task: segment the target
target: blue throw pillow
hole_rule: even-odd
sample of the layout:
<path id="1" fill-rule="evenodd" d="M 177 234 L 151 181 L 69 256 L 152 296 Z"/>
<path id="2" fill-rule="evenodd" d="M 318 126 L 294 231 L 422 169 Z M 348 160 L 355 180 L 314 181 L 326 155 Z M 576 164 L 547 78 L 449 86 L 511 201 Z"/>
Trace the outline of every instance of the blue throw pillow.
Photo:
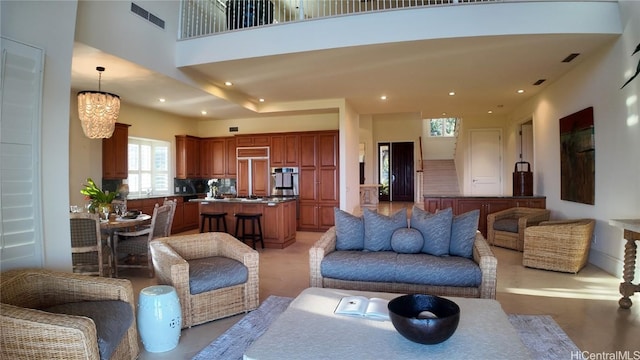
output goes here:
<path id="1" fill-rule="evenodd" d="M 334 207 L 336 235 L 336 250 L 364 250 L 364 221 L 362 217 L 358 217 Z"/>
<path id="2" fill-rule="evenodd" d="M 393 251 L 397 253 L 413 254 L 420 253 L 422 249 L 424 241 L 422 234 L 418 230 L 409 228 L 402 228 L 397 230 L 392 234 L 391 241 L 391 246 Z"/>
<path id="3" fill-rule="evenodd" d="M 452 223 L 450 248 L 449 253 L 455 256 L 460 256 L 468 258 L 472 258 L 473 252 L 473 247 L 478 227 L 479 216 L 480 212 L 477 209 L 454 217 Z"/>
<path id="4" fill-rule="evenodd" d="M 414 207 L 412 213 L 410 224 L 411 228 L 417 229 L 422 235 L 424 239 L 424 243 L 421 251 L 431 255 L 440 256 L 448 255 L 450 250 L 450 243 L 452 224 L 453 213 L 451 207 L 433 214 L 428 212 L 417 207 Z"/>
<path id="5" fill-rule="evenodd" d="M 365 231 L 364 246 L 364 250 L 371 251 L 391 251 L 391 235 L 398 229 L 403 228 L 407 228 L 407 222 L 406 207 L 390 216 L 379 214 L 366 208 L 364 210 L 364 227 Z"/>

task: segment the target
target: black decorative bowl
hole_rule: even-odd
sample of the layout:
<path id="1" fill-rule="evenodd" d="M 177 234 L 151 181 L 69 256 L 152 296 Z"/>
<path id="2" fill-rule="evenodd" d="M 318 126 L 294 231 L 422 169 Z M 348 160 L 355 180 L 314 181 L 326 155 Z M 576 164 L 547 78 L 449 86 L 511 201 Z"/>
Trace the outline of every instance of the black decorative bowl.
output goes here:
<path id="1" fill-rule="evenodd" d="M 460 308 L 455 302 L 438 296 L 418 294 L 400 296 L 394 299 L 389 302 L 388 306 L 391 322 L 399 333 L 411 341 L 423 344 L 435 344 L 443 342 L 453 335 L 458 326 L 460 314 Z"/>

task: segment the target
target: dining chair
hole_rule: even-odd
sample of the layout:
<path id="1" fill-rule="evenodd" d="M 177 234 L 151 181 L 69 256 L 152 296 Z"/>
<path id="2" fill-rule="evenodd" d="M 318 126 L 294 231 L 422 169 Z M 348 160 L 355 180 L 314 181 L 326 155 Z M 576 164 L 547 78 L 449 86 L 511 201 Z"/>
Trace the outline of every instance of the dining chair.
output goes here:
<path id="1" fill-rule="evenodd" d="M 171 200 L 170 200 L 166 198 L 165 197 L 163 205 L 171 205 L 170 219 L 167 225 L 168 227 L 167 233 L 168 235 L 167 236 L 171 235 L 171 233 L 173 221 L 177 206 L 177 199 Z"/>
<path id="2" fill-rule="evenodd" d="M 170 232 L 170 224 L 172 220 L 172 204 L 160 205 L 156 204 L 152 216 L 150 226 L 136 231 L 115 231 L 113 241 L 115 257 L 115 276 L 118 277 L 118 270 L 122 268 L 146 268 L 149 272 L 149 277 L 154 277 L 154 272 L 149 245 L 150 241 L 155 238 L 169 236 Z"/>
<path id="3" fill-rule="evenodd" d="M 101 233 L 99 215 L 91 213 L 70 213 L 70 227 L 71 241 L 72 263 L 73 272 L 81 274 L 102 276 L 111 275 L 112 252 L 107 241 L 103 241 Z"/>

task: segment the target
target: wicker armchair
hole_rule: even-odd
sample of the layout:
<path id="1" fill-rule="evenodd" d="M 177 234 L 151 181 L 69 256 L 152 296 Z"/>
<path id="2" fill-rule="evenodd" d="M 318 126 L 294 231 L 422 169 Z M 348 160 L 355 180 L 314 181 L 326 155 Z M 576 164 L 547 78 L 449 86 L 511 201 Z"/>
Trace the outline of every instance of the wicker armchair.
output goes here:
<path id="1" fill-rule="evenodd" d="M 47 312 L 38 309 L 74 302 L 108 300 L 119 300 L 129 303 L 135 312 L 132 284 L 129 280 L 86 276 L 69 273 L 56 272 L 40 269 L 23 269 L 2 272 L 0 283 L 0 359 L 62 359 L 66 360 L 77 359 L 100 359 L 95 322 L 87 317 Z M 120 343 L 113 353 L 111 359 L 136 359 L 139 352 L 135 315 L 133 321 Z"/>
<path id="2" fill-rule="evenodd" d="M 180 301 L 182 312 L 182 329 L 236 314 L 256 309 L 259 304 L 259 253 L 227 233 L 210 232 L 199 234 L 176 236 L 156 239 L 151 242 L 151 252 L 156 275 L 160 284 L 173 286 L 176 290 Z M 248 278 L 245 283 L 192 295 L 190 285 L 189 261 L 214 256 L 220 256 L 240 261 L 248 270 Z"/>
<path id="3" fill-rule="evenodd" d="M 595 224 L 595 219 L 580 219 L 578 220 L 552 221 L 539 223 L 539 226 L 533 226 L 526 229 L 523 256 L 523 266 L 570 273 L 577 273 L 586 265 Z"/>
<path id="4" fill-rule="evenodd" d="M 550 215 L 550 211 L 546 209 L 520 207 L 516 207 L 489 214 L 487 217 L 487 240 L 489 244 L 502 247 L 509 248 L 514 250 L 523 251 L 524 243 L 524 234 L 525 228 L 539 224 L 540 222 L 549 220 Z"/>

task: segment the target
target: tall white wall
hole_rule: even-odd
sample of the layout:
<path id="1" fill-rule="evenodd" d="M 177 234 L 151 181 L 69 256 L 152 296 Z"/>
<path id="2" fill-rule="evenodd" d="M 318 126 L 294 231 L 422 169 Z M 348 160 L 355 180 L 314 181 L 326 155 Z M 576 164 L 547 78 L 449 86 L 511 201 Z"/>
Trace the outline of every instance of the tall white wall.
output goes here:
<path id="1" fill-rule="evenodd" d="M 640 92 L 640 78 L 621 90 L 620 87 L 635 71 L 640 55 L 630 56 L 640 40 L 640 2 L 622 1 L 620 5 L 624 29 L 623 35 L 611 44 L 605 46 L 596 54 L 558 81 L 552 84 L 540 95 L 519 108 L 510 117 L 512 130 L 521 119 L 532 117 L 534 126 L 534 144 L 537 192 L 547 196 L 547 207 L 552 210 L 552 218 L 596 218 L 595 238 L 590 255 L 590 262 L 612 274 L 621 275 L 624 243 L 621 230 L 609 225 L 607 220 L 617 218 L 640 218 L 640 148 L 640 108 L 638 96 Z M 594 107 L 595 143 L 595 205 L 589 205 L 560 200 L 560 154 L 559 119 L 590 106 Z M 640 274 L 640 269 L 636 268 L 636 279 Z"/>

